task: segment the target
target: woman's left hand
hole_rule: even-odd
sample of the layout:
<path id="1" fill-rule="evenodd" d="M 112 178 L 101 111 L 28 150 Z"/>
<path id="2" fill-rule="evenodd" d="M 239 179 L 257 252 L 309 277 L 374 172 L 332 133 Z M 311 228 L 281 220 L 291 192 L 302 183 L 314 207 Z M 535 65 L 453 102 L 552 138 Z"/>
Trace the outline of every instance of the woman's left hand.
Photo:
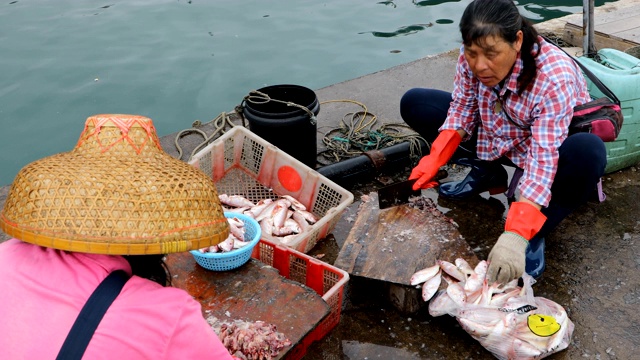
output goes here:
<path id="1" fill-rule="evenodd" d="M 505 225 L 505 232 L 501 235 L 491 251 L 488 258 L 489 266 L 487 271 L 487 275 L 491 284 L 496 281 L 503 284 L 521 276 L 525 270 L 525 260 L 528 241 L 536 235 L 543 225 L 546 220 L 546 216 L 540 212 L 541 206 L 524 199 L 519 201 L 512 203 L 508 213 Z"/>

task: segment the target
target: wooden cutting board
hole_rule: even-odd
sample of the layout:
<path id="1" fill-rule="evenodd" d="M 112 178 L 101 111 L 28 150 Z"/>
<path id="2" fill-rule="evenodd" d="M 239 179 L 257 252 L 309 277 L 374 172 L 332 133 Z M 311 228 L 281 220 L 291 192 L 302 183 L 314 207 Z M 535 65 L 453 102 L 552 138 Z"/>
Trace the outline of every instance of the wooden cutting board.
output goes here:
<path id="1" fill-rule="evenodd" d="M 417 271 L 435 264 L 437 259 L 452 261 L 459 257 L 465 258 L 473 267 L 479 260 L 457 229 L 452 220 L 448 218 L 434 206 L 418 209 L 407 204 L 379 210 L 377 193 L 371 193 L 364 197 L 355 221 L 334 265 L 353 275 L 404 285 L 410 285 L 410 277 Z"/>
<path id="2" fill-rule="evenodd" d="M 238 269 L 218 272 L 207 270 L 198 266 L 190 252 L 168 254 L 166 262 L 172 275 L 172 287 L 184 289 L 202 305 L 203 316 L 206 318 L 211 315 L 225 321 L 230 321 L 235 319 L 247 321 L 262 321 L 276 325 L 278 331 L 283 333 L 291 341 L 292 345 L 283 349 L 275 359 L 284 359 L 300 353 L 299 348 L 306 346 L 302 340 L 314 330 L 318 325 L 331 311 L 330 306 L 312 289 L 295 281 L 284 278 L 276 269 L 252 258 Z"/>

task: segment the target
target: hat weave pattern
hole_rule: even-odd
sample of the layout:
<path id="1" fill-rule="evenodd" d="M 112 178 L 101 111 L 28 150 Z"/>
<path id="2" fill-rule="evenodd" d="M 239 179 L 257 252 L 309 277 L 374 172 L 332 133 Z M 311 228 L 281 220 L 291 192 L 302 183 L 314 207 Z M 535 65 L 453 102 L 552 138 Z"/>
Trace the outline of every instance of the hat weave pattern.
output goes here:
<path id="1" fill-rule="evenodd" d="M 72 151 L 51 156 L 30 163 L 20 171 L 13 182 L 0 217 L 0 228 L 9 235 L 24 241 L 47 247 L 71 251 L 107 254 L 161 254 L 191 250 L 217 244 L 228 236 L 229 229 L 213 180 L 198 169 L 172 157 L 162 150 L 151 119 L 134 115 L 107 114 L 89 117 L 77 145 Z"/>

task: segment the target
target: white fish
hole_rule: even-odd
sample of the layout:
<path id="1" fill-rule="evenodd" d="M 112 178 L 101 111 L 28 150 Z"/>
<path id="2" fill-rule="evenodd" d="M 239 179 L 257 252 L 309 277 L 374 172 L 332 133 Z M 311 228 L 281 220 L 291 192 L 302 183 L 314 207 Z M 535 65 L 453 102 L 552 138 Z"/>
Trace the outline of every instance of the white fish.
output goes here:
<path id="1" fill-rule="evenodd" d="M 305 230 L 310 228 L 311 226 L 307 221 L 303 215 L 298 211 L 294 211 L 291 218 L 297 222 L 299 226 L 301 231 L 305 231 Z"/>
<path id="2" fill-rule="evenodd" d="M 479 262 L 474 269 L 474 274 L 475 272 L 478 276 L 479 277 L 484 279 L 486 277 L 488 266 L 488 262 L 484 260 L 483 260 Z"/>
<path id="3" fill-rule="evenodd" d="M 501 311 L 496 308 L 485 307 L 481 306 L 470 306 L 463 309 L 460 309 L 456 315 L 459 320 L 463 318 L 471 321 L 475 323 L 488 325 L 495 326 L 499 322 L 501 322 L 505 314 L 505 313 Z"/>
<path id="4" fill-rule="evenodd" d="M 440 267 L 437 263 L 436 265 L 420 270 L 414 273 L 410 279 L 410 285 L 416 285 L 425 282 L 435 276 L 440 274 Z"/>
<path id="5" fill-rule="evenodd" d="M 274 202 L 276 203 L 272 211 L 273 224 L 276 229 L 282 228 L 286 219 L 287 219 L 288 208 L 290 204 L 287 200 L 281 199 Z"/>
<path id="6" fill-rule="evenodd" d="M 440 269 L 437 274 L 430 279 L 423 283 L 422 288 L 422 297 L 425 302 L 432 298 L 439 288 L 442 279 Z"/>
<path id="7" fill-rule="evenodd" d="M 287 231 L 291 231 L 291 233 L 299 234 L 301 231 L 301 227 L 297 221 L 293 219 L 289 218 L 287 218 L 284 224 L 283 229 L 287 229 Z"/>
<path id="8" fill-rule="evenodd" d="M 226 212 L 237 213 L 243 213 L 249 209 L 251 208 L 247 206 L 244 207 L 235 208 L 224 208 L 225 213 Z"/>
<path id="9" fill-rule="evenodd" d="M 245 228 L 244 223 L 243 221 L 239 219 L 234 217 L 235 218 L 227 218 L 229 225 L 231 235 L 232 234 L 237 238 L 243 240 L 245 235 Z"/>
<path id="10" fill-rule="evenodd" d="M 219 199 L 222 203 L 230 206 L 239 207 L 251 207 L 255 206 L 255 204 L 249 200 L 239 195 L 235 195 L 219 194 Z"/>
<path id="11" fill-rule="evenodd" d="M 233 249 L 238 249 L 243 247 L 249 244 L 251 242 L 247 241 L 243 241 L 238 239 L 234 239 Z"/>
<path id="12" fill-rule="evenodd" d="M 259 222 L 260 222 L 266 218 L 272 217 L 272 213 L 275 206 L 277 202 L 273 201 L 266 205 L 261 212 L 260 212 L 255 216 L 255 220 Z"/>
<path id="13" fill-rule="evenodd" d="M 504 307 L 508 300 L 511 298 L 520 294 L 520 289 L 513 289 L 508 292 L 494 294 L 491 298 L 489 304 L 492 306 L 500 307 Z M 493 285 L 497 284 L 499 283 L 493 283 L 495 284 Z"/>
<path id="14" fill-rule="evenodd" d="M 431 299 L 429 303 L 428 311 L 430 315 L 435 317 L 447 314 L 454 316 L 458 308 L 458 306 L 449 296 L 445 290 L 441 290 L 437 292 L 436 296 Z"/>
<path id="15" fill-rule="evenodd" d="M 527 342 L 521 340 L 516 337 L 513 341 L 513 359 L 532 359 L 540 356 L 543 352 L 534 346 Z"/>
<path id="16" fill-rule="evenodd" d="M 292 207 L 297 210 L 307 210 L 307 207 L 304 205 L 299 201 L 293 197 L 289 195 L 282 195 L 281 197 L 286 199 L 290 202 Z"/>
<path id="17" fill-rule="evenodd" d="M 429 314 L 434 317 L 446 314 L 456 317 L 462 328 L 475 338 L 488 350 L 499 359 L 537 359 L 564 349 L 569 345 L 574 328 L 565 311 L 559 304 L 545 298 L 533 296 L 532 285 L 535 281 L 531 276 L 523 275 L 524 285 L 520 287 L 517 278 L 504 285 L 495 282 L 489 285 L 486 275 L 488 265 L 487 261 L 480 261 L 473 270 L 466 261 L 460 258 L 455 260 L 455 264 L 438 259 L 436 268 L 438 277 L 423 270 L 421 281 L 425 281 L 422 285 L 423 299 L 429 302 Z M 446 282 L 446 289 L 437 291 L 439 282 L 443 277 Z M 535 333 L 530 328 L 530 320 L 535 324 L 535 328 L 543 331 Z M 557 331 L 544 337 L 545 332 Z"/>
<path id="18" fill-rule="evenodd" d="M 466 304 L 467 297 L 465 292 L 464 289 L 460 283 L 453 283 L 448 286 L 446 290 L 451 299 L 460 307 L 464 306 L 465 302 Z"/>
<path id="19" fill-rule="evenodd" d="M 467 303 L 475 304 L 479 304 L 482 300 L 483 294 L 483 286 L 481 286 L 481 287 L 472 292 L 469 292 L 469 290 L 465 289 L 465 291 L 467 294 Z"/>
<path id="20" fill-rule="evenodd" d="M 218 248 L 223 252 L 227 252 L 233 250 L 234 242 L 236 238 L 231 234 L 224 241 L 218 244 Z"/>
<path id="21" fill-rule="evenodd" d="M 309 224 L 315 224 L 318 220 L 318 219 L 313 213 L 309 212 L 310 211 L 296 209 L 295 211 L 299 212 Z"/>
<path id="22" fill-rule="evenodd" d="M 496 324 L 490 324 L 475 322 L 469 319 L 465 318 L 460 318 L 456 318 L 460 324 L 466 332 L 474 336 L 483 337 L 488 336 L 493 330 Z"/>
<path id="23" fill-rule="evenodd" d="M 261 200 L 256 204 L 256 205 L 247 209 L 244 213 L 245 214 L 254 218 L 254 219 L 259 216 L 266 207 L 273 202 L 273 200 L 269 198 Z"/>
<path id="24" fill-rule="evenodd" d="M 468 276 L 467 277 L 472 275 L 475 274 L 474 269 L 469 265 L 467 261 L 462 258 L 458 258 L 455 260 L 455 264 L 460 271 L 464 274 Z"/>
<path id="25" fill-rule="evenodd" d="M 273 219 L 269 217 L 261 221 L 260 224 L 261 230 L 264 235 L 272 236 L 274 228 L 273 223 Z"/>
<path id="26" fill-rule="evenodd" d="M 483 282 L 482 293 L 481 297 L 480 297 L 476 303 L 476 304 L 481 305 L 487 306 L 491 305 L 491 302 L 494 294 L 495 294 L 500 291 L 499 290 L 500 284 L 496 282 L 490 286 L 489 287 L 488 282 L 485 277 L 485 281 Z"/>
<path id="27" fill-rule="evenodd" d="M 485 277 L 480 277 L 477 273 L 473 272 L 467 279 L 465 283 L 464 284 L 464 288 L 466 292 L 468 292 L 472 293 L 481 290 L 483 285 L 486 281 L 485 282 Z"/>
<path id="28" fill-rule="evenodd" d="M 279 239 L 282 244 L 289 245 L 297 236 L 297 234 L 291 234 L 293 235 L 288 235 L 281 238 L 279 238 Z"/>
<path id="29" fill-rule="evenodd" d="M 443 271 L 445 272 L 457 280 L 461 282 L 465 282 L 466 280 L 466 276 L 460 271 L 456 265 L 447 261 L 442 260 L 438 260 L 438 262 Z"/>

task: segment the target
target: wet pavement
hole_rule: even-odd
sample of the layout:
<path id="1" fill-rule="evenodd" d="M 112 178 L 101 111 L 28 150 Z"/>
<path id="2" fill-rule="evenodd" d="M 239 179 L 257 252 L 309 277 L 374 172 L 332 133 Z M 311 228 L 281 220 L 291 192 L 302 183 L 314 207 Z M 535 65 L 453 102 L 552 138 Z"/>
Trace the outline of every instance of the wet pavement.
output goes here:
<path id="1" fill-rule="evenodd" d="M 636 312 L 640 301 L 640 205 L 637 199 L 640 191 L 640 173 L 633 167 L 605 176 L 604 188 L 607 199 L 604 203 L 589 202 L 565 219 L 547 239 L 547 268 L 541 280 L 533 286 L 535 295 L 547 298 L 563 306 L 575 325 L 572 342 L 568 349 L 547 358 L 554 359 L 634 359 L 640 349 L 640 315 Z M 405 314 L 395 309 L 388 300 L 385 284 L 352 276 L 349 283 L 340 323 L 328 336 L 311 347 L 305 359 L 490 359 L 495 358 L 460 327 L 455 319 L 449 316 L 431 317 L 425 307 L 415 314 Z M 504 226 L 505 198 L 489 197 L 485 195 L 463 201 L 438 201 L 441 210 L 459 225 L 459 230 L 480 259 L 485 259 Z M 349 208 L 334 232 L 334 237 L 327 239 L 310 251 L 309 255 L 324 254 L 323 261 L 331 262 L 348 233 L 350 216 L 357 212 L 357 201 Z M 377 185 L 372 182 L 360 189 L 365 193 Z"/>

